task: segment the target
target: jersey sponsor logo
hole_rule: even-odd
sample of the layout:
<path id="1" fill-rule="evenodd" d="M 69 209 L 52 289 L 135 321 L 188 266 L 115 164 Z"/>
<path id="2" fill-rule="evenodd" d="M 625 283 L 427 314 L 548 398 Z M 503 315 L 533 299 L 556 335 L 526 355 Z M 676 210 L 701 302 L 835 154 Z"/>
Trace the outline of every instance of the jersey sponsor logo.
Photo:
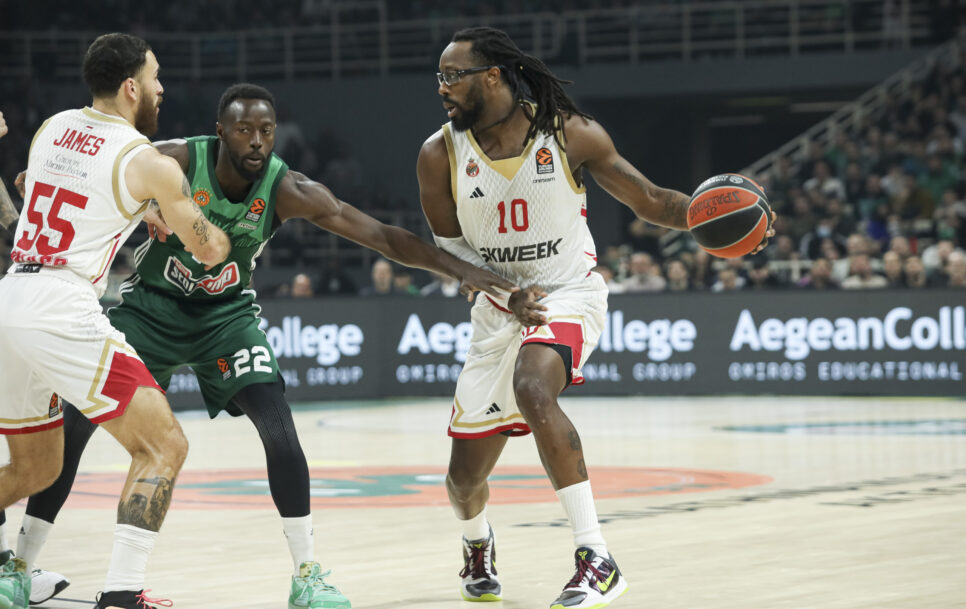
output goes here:
<path id="1" fill-rule="evenodd" d="M 485 196 L 485 195 L 482 190 L 478 187 L 477 186 L 469 196 L 469 198 L 481 198 Z"/>
<path id="2" fill-rule="evenodd" d="M 538 260 L 559 254 L 558 247 L 563 238 L 559 238 L 535 244 L 511 247 L 481 247 L 479 250 L 485 262 L 520 262 Z"/>
<path id="3" fill-rule="evenodd" d="M 543 147 L 536 152 L 535 156 L 537 173 L 542 174 L 553 173 L 554 169 L 553 156 L 551 151 L 547 148 Z"/>
<path id="4" fill-rule="evenodd" d="M 21 250 L 16 250 L 11 253 L 11 261 L 18 263 L 35 263 L 48 266 L 65 266 L 67 263 L 67 259 L 62 257 L 57 257 L 49 255 L 42 255 L 28 254 Z M 26 272 L 37 272 L 35 271 L 23 271 Z"/>
<path id="5" fill-rule="evenodd" d="M 258 226 L 244 222 L 238 222 L 237 225 L 239 227 L 248 230 L 256 230 Z"/>
<path id="6" fill-rule="evenodd" d="M 469 177 L 476 177 L 479 173 L 479 166 L 474 159 L 470 159 L 467 164 L 465 169 L 466 173 Z"/>
<path id="7" fill-rule="evenodd" d="M 260 198 L 256 198 L 252 203 L 246 216 L 247 219 L 253 222 L 258 222 L 265 210 L 266 206 L 264 199 Z"/>
<path id="8" fill-rule="evenodd" d="M 56 417 L 61 413 L 63 409 L 62 405 L 62 401 L 59 395 L 54 392 L 51 396 L 49 403 L 48 418 L 52 419 Z"/>
<path id="9" fill-rule="evenodd" d="M 18 273 L 32 274 L 39 273 L 43 266 L 42 264 L 36 263 L 32 263 L 28 264 L 19 264 L 15 265 L 13 273 Z"/>
<path id="10" fill-rule="evenodd" d="M 193 199 L 195 203 L 201 207 L 208 205 L 211 199 L 211 194 L 206 188 L 200 188 L 195 190 L 193 194 Z"/>
<path id="11" fill-rule="evenodd" d="M 106 142 L 104 138 L 97 137 L 92 134 L 81 133 L 76 130 L 68 128 L 52 145 L 91 156 L 97 155 L 101 146 Z"/>
<path id="12" fill-rule="evenodd" d="M 218 276 L 213 277 L 209 275 L 194 279 L 190 270 L 182 263 L 174 257 L 169 257 L 165 267 L 164 276 L 166 280 L 180 289 L 185 295 L 189 295 L 199 289 L 210 295 L 222 294 L 227 288 L 240 284 L 240 276 L 237 263 L 233 261 L 225 267 Z"/>

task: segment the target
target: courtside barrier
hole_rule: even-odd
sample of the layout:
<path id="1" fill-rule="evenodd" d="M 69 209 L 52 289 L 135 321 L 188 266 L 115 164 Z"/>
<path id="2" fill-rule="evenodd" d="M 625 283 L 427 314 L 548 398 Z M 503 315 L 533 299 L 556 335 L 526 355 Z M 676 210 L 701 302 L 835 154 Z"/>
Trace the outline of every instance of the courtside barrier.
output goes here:
<path id="1" fill-rule="evenodd" d="M 606 330 L 584 370 L 586 385 L 567 389 L 564 395 L 699 395 L 744 394 L 912 396 L 963 396 L 966 367 L 966 290 L 879 291 L 786 291 L 628 295 L 611 295 Z M 469 304 L 457 298 L 384 297 L 262 301 L 262 326 L 277 356 L 291 402 L 414 396 L 451 396 L 470 341 Z M 173 377 L 168 396 L 176 410 L 202 407 L 194 375 L 186 368 Z M 252 361 L 227 354 L 230 374 L 245 374 Z"/>

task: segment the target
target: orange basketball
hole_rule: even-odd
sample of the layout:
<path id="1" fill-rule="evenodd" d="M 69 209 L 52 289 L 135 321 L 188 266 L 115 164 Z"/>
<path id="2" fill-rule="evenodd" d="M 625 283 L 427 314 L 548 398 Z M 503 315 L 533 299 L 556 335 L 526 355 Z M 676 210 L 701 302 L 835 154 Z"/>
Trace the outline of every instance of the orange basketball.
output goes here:
<path id="1" fill-rule="evenodd" d="M 734 258 L 746 255 L 757 247 L 771 226 L 772 214 L 763 189 L 751 179 L 738 174 L 721 174 L 705 180 L 694 192 L 688 209 L 687 220 L 691 234 L 702 249 L 715 256 L 725 258 Z"/>

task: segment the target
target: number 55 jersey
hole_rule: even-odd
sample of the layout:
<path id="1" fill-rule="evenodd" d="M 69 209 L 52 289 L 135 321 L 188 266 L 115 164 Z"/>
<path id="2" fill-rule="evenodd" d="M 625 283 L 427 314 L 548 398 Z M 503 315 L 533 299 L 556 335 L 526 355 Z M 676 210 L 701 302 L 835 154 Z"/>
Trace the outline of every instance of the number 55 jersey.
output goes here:
<path id="1" fill-rule="evenodd" d="M 147 205 L 131 198 L 125 183 L 124 174 L 129 161 L 151 143 L 122 117 L 104 114 L 88 107 L 61 112 L 48 119 L 37 132 L 31 145 L 26 179 L 25 204 L 17 228 L 11 257 L 14 262 L 26 264 L 28 269 L 33 265 L 66 269 L 94 286 L 99 297 L 107 287 L 108 272 L 118 250 L 140 221 Z"/>

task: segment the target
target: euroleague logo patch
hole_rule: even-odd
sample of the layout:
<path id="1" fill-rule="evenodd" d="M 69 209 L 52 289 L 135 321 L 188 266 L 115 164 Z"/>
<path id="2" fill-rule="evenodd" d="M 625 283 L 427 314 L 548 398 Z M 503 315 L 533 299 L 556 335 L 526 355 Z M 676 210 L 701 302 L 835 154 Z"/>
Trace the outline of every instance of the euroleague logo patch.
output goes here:
<path id="1" fill-rule="evenodd" d="M 553 156 L 551 151 L 548 148 L 544 147 L 537 151 L 535 156 L 537 172 L 539 174 L 543 174 L 552 173 L 554 170 Z"/>
<path id="2" fill-rule="evenodd" d="M 227 380 L 231 376 L 230 367 L 227 359 L 223 358 L 217 358 L 217 365 L 223 377 L 223 380 Z"/>
<path id="3" fill-rule="evenodd" d="M 256 198 L 252 203 L 246 215 L 246 219 L 255 222 L 259 221 L 265 210 L 266 205 L 264 200 L 261 198 Z"/>
<path id="4" fill-rule="evenodd" d="M 207 189 L 201 188 L 194 192 L 193 197 L 194 202 L 200 206 L 203 207 L 209 204 L 211 197 L 211 193 Z"/>
<path id="5" fill-rule="evenodd" d="M 63 410 L 62 401 L 58 394 L 54 393 L 51 396 L 49 403 L 48 418 L 54 418 L 58 416 Z"/>
<path id="6" fill-rule="evenodd" d="M 469 177 L 476 177 L 479 173 L 479 166 L 474 159 L 470 159 L 467 164 L 465 169 L 466 173 Z"/>

